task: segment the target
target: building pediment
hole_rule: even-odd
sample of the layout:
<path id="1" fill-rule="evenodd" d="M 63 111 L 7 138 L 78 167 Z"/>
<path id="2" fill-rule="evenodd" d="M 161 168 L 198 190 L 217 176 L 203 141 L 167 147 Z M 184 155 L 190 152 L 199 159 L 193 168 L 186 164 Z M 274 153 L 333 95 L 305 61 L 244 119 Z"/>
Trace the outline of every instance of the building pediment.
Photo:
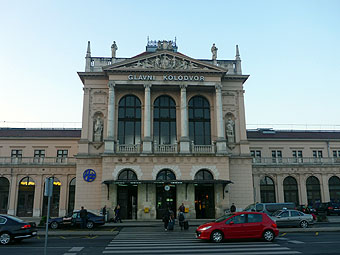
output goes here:
<path id="1" fill-rule="evenodd" d="M 220 73 L 224 73 L 228 71 L 224 68 L 209 64 L 203 62 L 198 60 L 193 59 L 180 53 L 163 50 L 152 53 L 143 53 L 140 55 L 130 59 L 104 67 L 103 66 L 103 71 L 109 72 L 122 71 L 145 71 L 149 72 L 156 71 L 168 71 L 175 72 L 173 71 L 186 72 L 199 72 Z"/>

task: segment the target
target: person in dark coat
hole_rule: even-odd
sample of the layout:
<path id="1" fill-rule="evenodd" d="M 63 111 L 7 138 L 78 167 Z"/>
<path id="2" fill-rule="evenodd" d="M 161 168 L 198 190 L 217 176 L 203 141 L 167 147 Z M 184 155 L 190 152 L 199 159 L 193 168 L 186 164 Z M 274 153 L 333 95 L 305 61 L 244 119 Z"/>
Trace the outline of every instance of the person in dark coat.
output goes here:
<path id="1" fill-rule="evenodd" d="M 183 202 L 179 208 L 179 211 L 184 213 L 185 211 L 185 207 Z"/>
<path id="2" fill-rule="evenodd" d="M 85 210 L 83 206 L 81 206 L 81 209 L 79 214 L 81 219 L 81 227 L 82 229 L 86 228 L 87 218 L 88 214 L 86 208 Z"/>
<path id="3" fill-rule="evenodd" d="M 163 215 L 162 220 L 164 224 L 164 230 L 166 231 L 168 230 L 168 226 L 170 218 L 170 212 L 167 208 L 167 211 L 166 209 Z"/>
<path id="4" fill-rule="evenodd" d="M 116 222 L 120 221 L 118 222 L 122 223 L 122 221 L 120 217 L 120 206 L 118 203 L 114 210 L 115 214 L 115 222 Z"/>
<path id="5" fill-rule="evenodd" d="M 107 220 L 107 215 L 106 217 L 107 213 L 106 204 L 102 209 L 102 215 L 103 215 L 105 219 L 105 223 Z"/>
<path id="6" fill-rule="evenodd" d="M 178 217 L 179 225 L 181 230 L 183 230 L 184 226 L 185 217 L 184 212 L 179 210 Z"/>
<path id="7" fill-rule="evenodd" d="M 233 202 L 230 208 L 230 212 L 233 212 L 231 213 L 236 212 L 236 206 L 234 204 Z"/>

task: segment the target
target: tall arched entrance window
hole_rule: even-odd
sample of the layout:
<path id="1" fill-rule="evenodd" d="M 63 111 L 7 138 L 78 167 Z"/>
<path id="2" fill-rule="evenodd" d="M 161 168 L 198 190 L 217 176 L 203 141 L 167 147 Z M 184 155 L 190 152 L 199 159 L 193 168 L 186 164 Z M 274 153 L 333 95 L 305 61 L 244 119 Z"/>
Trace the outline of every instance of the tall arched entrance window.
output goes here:
<path id="1" fill-rule="evenodd" d="M 202 169 L 197 172 L 194 178 L 196 182 L 195 187 L 195 202 L 196 218 L 200 219 L 209 218 L 215 218 L 215 205 L 214 200 L 215 202 L 214 191 L 214 184 L 209 183 L 205 183 L 205 181 L 210 181 L 214 179 L 213 175 L 210 171 L 206 169 Z"/>
<path id="2" fill-rule="evenodd" d="M 136 219 L 137 215 L 137 184 L 133 184 L 133 181 L 139 180 L 138 179 L 136 174 L 133 170 L 129 169 L 123 169 L 118 176 L 118 180 L 125 182 L 125 184 L 118 184 L 117 191 L 117 199 L 119 206 L 120 204 L 121 212 L 121 218 L 124 219 Z"/>
<path id="3" fill-rule="evenodd" d="M 340 178 L 336 176 L 333 176 L 329 179 L 328 183 L 329 185 L 330 201 L 335 202 L 340 202 Z"/>
<path id="4" fill-rule="evenodd" d="M 297 182 L 295 178 L 291 176 L 289 176 L 285 178 L 283 182 L 284 196 L 284 201 L 287 202 L 294 202 L 297 207 L 300 204 L 299 201 L 298 187 Z"/>
<path id="5" fill-rule="evenodd" d="M 261 202 L 264 203 L 275 203 L 276 201 L 275 190 L 275 186 L 274 182 L 270 177 L 266 176 L 260 181 L 260 186 Z"/>
<path id="6" fill-rule="evenodd" d="M 26 217 L 32 217 L 33 215 L 34 191 L 35 193 L 35 183 L 34 181 L 31 177 L 27 176 L 22 179 L 19 183 L 18 201 L 17 206 L 17 216 Z"/>
<path id="7" fill-rule="evenodd" d="M 210 105 L 207 99 L 201 96 L 196 96 L 191 98 L 188 105 L 189 107 L 189 136 L 191 141 L 194 141 L 194 144 L 199 145 L 211 145 L 211 130 L 210 109 Z"/>
<path id="8" fill-rule="evenodd" d="M 8 209 L 8 205 L 9 189 L 9 183 L 8 179 L 4 177 L 0 177 L 0 214 L 7 214 Z"/>
<path id="9" fill-rule="evenodd" d="M 309 205 L 313 205 L 317 203 L 321 203 L 321 198 L 320 183 L 318 178 L 314 176 L 309 176 L 306 181 L 307 195 L 307 200 Z"/>
<path id="10" fill-rule="evenodd" d="M 166 211 L 168 209 L 173 210 L 171 211 L 176 212 L 176 185 L 168 183 L 175 179 L 176 181 L 176 177 L 172 170 L 168 169 L 162 169 L 157 175 L 156 180 L 160 182 L 165 182 L 162 184 L 157 184 L 156 187 L 157 215 L 155 216 L 159 219 L 161 219 Z"/>
<path id="11" fill-rule="evenodd" d="M 154 101 L 153 128 L 154 142 L 161 145 L 164 144 L 176 144 L 176 106 L 175 102 L 171 97 L 167 96 L 160 96 Z"/>
<path id="12" fill-rule="evenodd" d="M 50 204 L 50 216 L 53 217 L 58 217 L 59 215 L 59 209 L 60 195 L 60 191 L 61 183 L 58 178 L 54 177 L 53 182 L 53 190 L 51 199 Z M 44 196 L 43 201 L 43 209 L 42 214 L 43 216 L 47 216 L 48 197 Z M 44 191 L 45 189 L 45 183 L 44 185 Z"/>
<path id="13" fill-rule="evenodd" d="M 75 203 L 75 194 L 76 182 L 76 178 L 74 178 L 70 181 L 69 185 L 69 189 L 68 204 L 68 213 L 73 212 Z"/>
<path id="14" fill-rule="evenodd" d="M 128 95 L 123 97 L 119 102 L 118 117 L 118 139 L 120 144 L 139 144 L 141 141 L 141 102 L 137 97 L 132 95 Z"/>

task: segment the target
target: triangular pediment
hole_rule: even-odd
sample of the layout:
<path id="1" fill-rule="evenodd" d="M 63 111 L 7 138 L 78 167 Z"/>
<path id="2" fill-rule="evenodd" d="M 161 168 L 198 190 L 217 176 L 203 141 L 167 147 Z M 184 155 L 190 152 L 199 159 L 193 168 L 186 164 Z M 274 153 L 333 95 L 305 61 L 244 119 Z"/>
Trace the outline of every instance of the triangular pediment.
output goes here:
<path id="1" fill-rule="evenodd" d="M 167 71 L 204 72 L 223 73 L 227 71 L 227 70 L 221 67 L 206 63 L 202 61 L 191 58 L 180 53 L 168 51 L 164 50 L 165 51 L 159 51 L 152 53 L 145 53 L 124 61 L 110 65 L 110 66 L 103 67 L 103 71 L 124 71 L 128 70 L 135 71 Z"/>

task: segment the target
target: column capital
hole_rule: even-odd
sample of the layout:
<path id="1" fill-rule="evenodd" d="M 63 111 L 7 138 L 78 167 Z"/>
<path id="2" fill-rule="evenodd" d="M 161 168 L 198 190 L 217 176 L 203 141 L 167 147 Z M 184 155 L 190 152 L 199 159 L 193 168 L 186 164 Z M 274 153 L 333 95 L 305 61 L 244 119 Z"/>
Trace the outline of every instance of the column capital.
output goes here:
<path id="1" fill-rule="evenodd" d="M 223 86 L 219 83 L 215 84 L 216 93 L 217 92 L 219 92 L 220 94 L 222 87 Z"/>
<path id="2" fill-rule="evenodd" d="M 148 83 L 144 84 L 143 85 L 145 89 L 150 89 L 152 86 L 152 84 Z"/>
<path id="3" fill-rule="evenodd" d="M 90 90 L 90 88 L 87 88 L 83 87 L 84 94 L 88 94 Z"/>
<path id="4" fill-rule="evenodd" d="M 182 91 L 183 90 L 187 90 L 185 89 L 189 86 L 186 84 L 183 84 L 179 85 Z"/>
<path id="5" fill-rule="evenodd" d="M 110 80 L 108 83 L 109 90 L 110 89 L 114 89 L 115 85 L 115 82 Z"/>

